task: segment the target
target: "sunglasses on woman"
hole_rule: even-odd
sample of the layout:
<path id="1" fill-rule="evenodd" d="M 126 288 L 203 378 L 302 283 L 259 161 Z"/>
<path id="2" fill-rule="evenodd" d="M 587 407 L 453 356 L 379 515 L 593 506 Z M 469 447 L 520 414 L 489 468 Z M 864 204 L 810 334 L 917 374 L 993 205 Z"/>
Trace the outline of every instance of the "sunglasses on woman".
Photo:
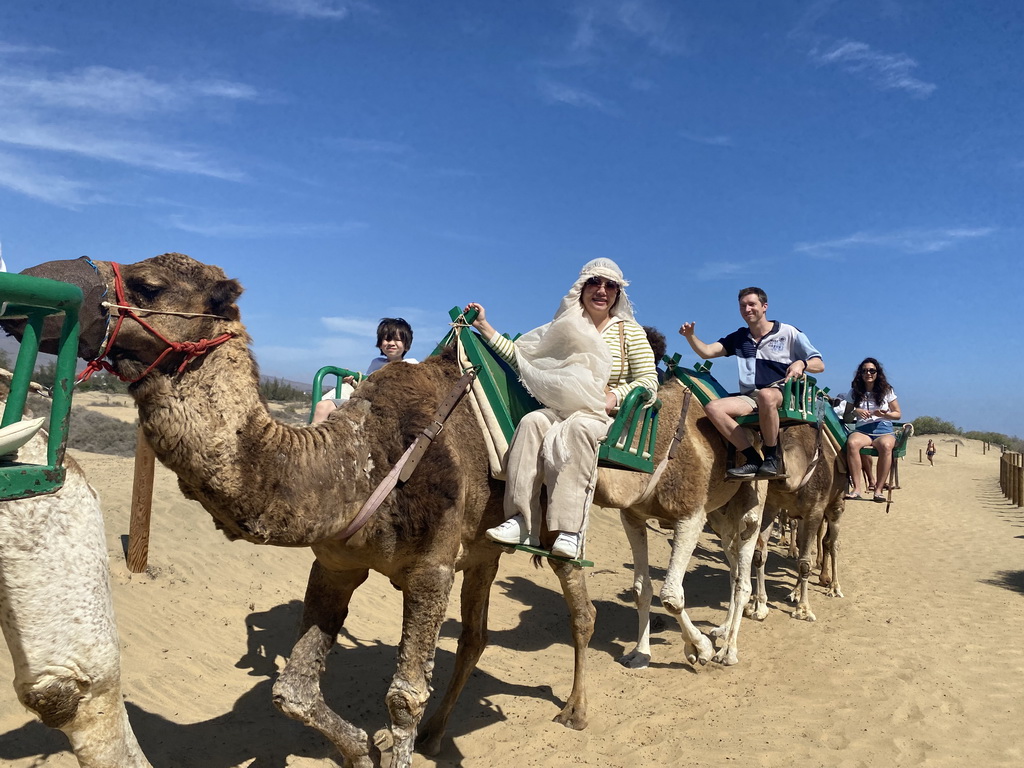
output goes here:
<path id="1" fill-rule="evenodd" d="M 868 375 L 873 375 L 877 374 L 877 369 L 873 368 L 869 368 L 871 369 L 862 369 L 859 371 L 863 374 Z"/>
<path id="2" fill-rule="evenodd" d="M 599 287 L 603 285 L 607 291 L 618 291 L 620 287 L 619 283 L 611 280 L 605 280 L 599 277 L 591 277 L 586 281 L 585 286 L 588 287 Z"/>

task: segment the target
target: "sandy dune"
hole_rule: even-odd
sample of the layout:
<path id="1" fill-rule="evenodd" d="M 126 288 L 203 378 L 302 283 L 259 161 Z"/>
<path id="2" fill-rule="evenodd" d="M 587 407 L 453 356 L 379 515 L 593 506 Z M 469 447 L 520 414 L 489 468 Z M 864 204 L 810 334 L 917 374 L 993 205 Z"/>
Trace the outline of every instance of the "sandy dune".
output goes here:
<path id="1" fill-rule="evenodd" d="M 598 565 L 589 572 L 589 586 L 600 615 L 589 657 L 591 727 L 579 733 L 550 722 L 570 689 L 572 657 L 565 608 L 551 573 L 533 569 L 526 555 L 506 556 L 493 591 L 490 645 L 463 696 L 439 758 L 415 757 L 416 766 L 839 766 L 1020 766 L 1024 761 L 1024 510 L 1010 506 L 998 489 L 998 455 L 971 441 L 958 446 L 941 439 L 934 469 L 918 461 L 925 439 L 913 438 L 891 513 L 871 502 L 851 502 L 843 519 L 841 576 L 846 599 L 828 599 L 817 586 L 812 597 L 817 623 L 795 622 L 784 599 L 794 571 L 775 544 L 769 559 L 769 596 L 773 611 L 765 623 L 744 622 L 738 667 L 692 669 L 686 662 L 676 622 L 657 607 L 653 662 L 649 670 L 625 670 L 615 662 L 635 636 L 634 610 L 624 598 L 630 579 L 628 548 L 614 513 L 595 513 L 588 553 Z M 103 498 L 117 614 L 123 645 L 123 680 L 131 720 L 154 767 L 279 768 L 332 765 L 333 748 L 317 734 L 275 712 L 270 700 L 271 681 L 290 649 L 311 556 L 307 551 L 264 548 L 224 540 L 201 507 L 182 498 L 170 473 L 158 465 L 149 571 L 130 575 L 124 564 L 122 535 L 127 534 L 132 462 L 125 459 L 76 453 Z M 331 658 L 324 685 L 333 707 L 371 732 L 386 722 L 383 699 L 393 668 L 401 612 L 399 594 L 381 577 L 371 578 L 355 597 L 350 621 Z M 16 768 L 75 768 L 64 737 L 36 722 L 15 700 L 9 655 L 0 654 L 0 765 Z M 711 535 L 705 535 L 688 575 L 687 598 L 694 619 L 705 629 L 722 620 L 728 573 Z M 441 686 L 451 670 L 457 631 L 457 595 L 442 631 L 435 680 Z M 652 547 L 657 579 L 667 561 L 668 540 L 656 535 Z"/>

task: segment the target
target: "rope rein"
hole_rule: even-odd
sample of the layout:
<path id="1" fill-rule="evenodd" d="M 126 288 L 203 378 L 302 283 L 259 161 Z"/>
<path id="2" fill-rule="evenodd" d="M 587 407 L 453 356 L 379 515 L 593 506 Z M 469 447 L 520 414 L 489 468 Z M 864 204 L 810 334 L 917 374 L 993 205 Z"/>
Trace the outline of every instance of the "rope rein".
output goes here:
<path id="1" fill-rule="evenodd" d="M 180 375 L 190 363 L 213 348 L 233 338 L 236 334 L 226 332 L 213 339 L 201 339 L 197 341 L 173 341 L 167 338 L 138 315 L 137 312 L 184 317 L 207 317 L 228 320 L 226 317 L 200 313 L 188 313 L 165 310 L 146 309 L 129 305 L 126 300 L 124 283 L 118 262 L 110 262 L 114 275 L 116 302 L 103 302 L 101 306 L 109 310 L 117 310 L 117 319 L 112 330 L 104 340 L 98 356 L 89 362 L 86 367 L 76 379 L 76 384 L 87 380 L 99 370 L 106 370 L 123 382 L 135 383 L 143 379 L 161 363 L 167 355 L 173 352 L 183 353 L 185 357 L 176 370 Z M 166 346 L 162 353 L 135 379 L 129 379 L 121 375 L 106 358 L 109 349 L 113 344 L 125 318 L 131 318 L 152 335 L 161 340 Z"/>

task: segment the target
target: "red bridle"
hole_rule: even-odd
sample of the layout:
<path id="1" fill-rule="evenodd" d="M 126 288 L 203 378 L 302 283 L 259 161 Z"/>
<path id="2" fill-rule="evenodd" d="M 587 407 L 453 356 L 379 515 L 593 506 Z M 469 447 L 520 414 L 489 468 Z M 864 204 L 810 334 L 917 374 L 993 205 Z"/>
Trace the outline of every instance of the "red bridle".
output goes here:
<path id="1" fill-rule="evenodd" d="M 103 344 L 97 357 L 88 363 L 86 367 L 76 379 L 76 383 L 88 380 L 92 374 L 100 370 L 106 370 L 116 376 L 119 380 L 129 383 L 138 382 L 158 366 L 167 355 L 173 352 L 179 352 L 185 355 L 184 359 L 177 369 L 177 373 L 182 373 L 189 363 L 210 350 L 234 337 L 235 333 L 225 333 L 213 339 L 181 342 L 169 340 L 156 329 L 136 314 L 136 310 L 161 314 L 160 310 L 147 310 L 127 305 L 119 263 L 110 262 L 114 275 L 114 284 L 117 303 L 107 308 L 117 308 L 118 316 L 113 329 Z M 150 333 L 165 343 L 167 347 L 141 375 L 135 379 L 130 380 L 122 376 L 106 359 L 107 353 L 117 336 L 123 321 L 127 317 L 133 319 Z M 199 313 L 191 313 L 194 317 L 209 316 Z M 183 314 L 181 313 L 163 313 L 167 314 Z"/>

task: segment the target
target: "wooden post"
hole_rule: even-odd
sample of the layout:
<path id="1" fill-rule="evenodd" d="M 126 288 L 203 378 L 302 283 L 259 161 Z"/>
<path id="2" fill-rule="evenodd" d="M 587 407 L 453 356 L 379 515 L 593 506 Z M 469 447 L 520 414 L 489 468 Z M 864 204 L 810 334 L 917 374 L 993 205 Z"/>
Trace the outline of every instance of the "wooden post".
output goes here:
<path id="1" fill-rule="evenodd" d="M 1016 466 L 1016 481 L 1015 485 L 1016 489 L 1016 506 L 1020 507 L 1024 506 L 1024 466 Z"/>
<path id="2" fill-rule="evenodd" d="M 146 439 L 140 426 L 138 432 L 130 519 L 129 540 L 126 562 L 131 573 L 142 573 L 147 568 L 151 512 L 154 481 L 154 468 L 155 458 L 153 450 Z"/>
<path id="3" fill-rule="evenodd" d="M 923 463 L 923 454 L 922 449 L 919 449 L 919 463 Z"/>
<path id="4" fill-rule="evenodd" d="M 958 455 L 958 446 L 955 442 L 954 444 L 954 457 L 957 457 Z"/>

